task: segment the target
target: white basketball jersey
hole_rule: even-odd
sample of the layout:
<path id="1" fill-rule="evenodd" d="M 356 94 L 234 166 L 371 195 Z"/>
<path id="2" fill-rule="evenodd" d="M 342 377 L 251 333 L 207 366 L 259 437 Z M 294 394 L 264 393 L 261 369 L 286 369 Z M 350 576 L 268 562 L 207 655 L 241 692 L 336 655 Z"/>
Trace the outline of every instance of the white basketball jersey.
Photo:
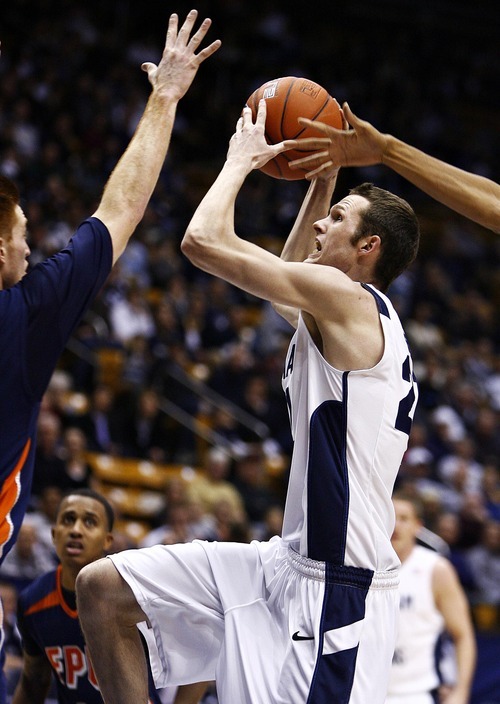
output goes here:
<path id="1" fill-rule="evenodd" d="M 400 613 L 398 633 L 391 671 L 388 696 L 394 696 L 433 691 L 440 683 L 437 665 L 438 654 L 437 649 L 439 640 L 444 628 L 444 619 L 436 607 L 432 590 L 432 574 L 439 556 L 432 550 L 416 545 L 400 569 Z"/>
<path id="2" fill-rule="evenodd" d="M 395 524 L 391 496 L 394 483 L 407 443 L 417 398 L 417 391 L 410 353 L 400 321 L 388 298 L 369 285 L 363 285 L 376 299 L 385 340 L 383 356 L 377 365 L 368 370 L 338 371 L 325 360 L 314 343 L 301 316 L 288 350 L 283 377 L 283 386 L 287 400 L 294 443 L 282 536 L 299 554 L 321 561 L 382 571 L 396 568 L 400 563 L 389 541 Z"/>

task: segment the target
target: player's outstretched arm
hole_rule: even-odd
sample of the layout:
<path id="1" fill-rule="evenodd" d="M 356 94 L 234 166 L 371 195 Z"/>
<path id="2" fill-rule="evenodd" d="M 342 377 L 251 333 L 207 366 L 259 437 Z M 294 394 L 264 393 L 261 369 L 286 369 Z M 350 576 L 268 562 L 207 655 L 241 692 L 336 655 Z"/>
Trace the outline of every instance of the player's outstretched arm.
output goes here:
<path id="1" fill-rule="evenodd" d="M 218 39 L 199 52 L 199 47 L 211 24 L 211 20 L 207 18 L 201 24 L 198 30 L 191 36 L 194 24 L 197 18 L 197 10 L 192 10 L 179 30 L 177 14 L 170 15 L 165 47 L 159 64 L 144 63 L 141 68 L 147 72 L 152 89 L 144 114 L 129 145 L 110 177 L 95 215 L 105 223 L 110 232 L 113 244 L 114 262 L 120 256 L 137 225 L 142 218 L 162 168 L 169 144 L 178 103 L 188 90 L 202 62 L 216 51 L 221 44 Z"/>
<path id="2" fill-rule="evenodd" d="M 484 177 L 465 171 L 431 156 L 391 135 L 383 134 L 368 122 L 360 119 L 350 109 L 345 102 L 342 111 L 352 129 L 346 132 L 329 127 L 320 122 L 299 118 L 304 125 L 316 127 L 323 137 L 298 140 L 303 147 L 321 149 L 317 154 L 290 163 L 291 168 L 310 167 L 309 178 L 332 166 L 367 166 L 381 163 L 389 167 L 433 198 L 473 221 L 500 234 L 500 185 Z"/>

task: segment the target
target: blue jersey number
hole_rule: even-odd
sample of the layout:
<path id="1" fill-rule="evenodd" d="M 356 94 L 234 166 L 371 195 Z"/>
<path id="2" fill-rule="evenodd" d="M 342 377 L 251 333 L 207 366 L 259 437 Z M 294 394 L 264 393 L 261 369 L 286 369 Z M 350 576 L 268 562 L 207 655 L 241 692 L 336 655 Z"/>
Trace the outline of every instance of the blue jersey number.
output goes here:
<path id="1" fill-rule="evenodd" d="M 398 412 L 395 424 L 396 429 L 409 435 L 410 433 L 412 422 L 412 418 L 410 414 L 415 402 L 416 397 L 415 388 L 416 387 L 414 374 L 411 368 L 410 357 L 408 356 L 405 361 L 402 368 L 402 373 L 403 379 L 411 383 L 411 387 L 409 393 L 399 402 Z"/>

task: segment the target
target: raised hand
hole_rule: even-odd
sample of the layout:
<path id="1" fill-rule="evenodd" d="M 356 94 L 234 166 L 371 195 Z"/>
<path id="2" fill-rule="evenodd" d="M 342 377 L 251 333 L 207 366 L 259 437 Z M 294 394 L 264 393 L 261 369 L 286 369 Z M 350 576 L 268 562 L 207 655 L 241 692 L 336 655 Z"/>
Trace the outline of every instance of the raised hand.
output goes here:
<path id="1" fill-rule="evenodd" d="M 149 62 L 143 63 L 141 68 L 148 73 L 148 78 L 155 92 L 178 101 L 184 96 L 191 84 L 201 63 L 215 52 L 221 45 L 221 40 L 216 40 L 207 47 L 195 54 L 212 23 L 209 18 L 204 19 L 196 33 L 190 38 L 191 32 L 198 15 L 197 10 L 191 10 L 179 31 L 178 28 L 178 17 L 175 13 L 170 16 L 165 46 L 159 65 Z"/>
<path id="2" fill-rule="evenodd" d="M 255 124 L 252 119 L 252 112 L 248 105 L 244 108 L 236 126 L 236 130 L 230 141 L 227 157 L 227 161 L 247 161 L 250 169 L 259 169 L 278 154 L 293 147 L 287 146 L 283 141 L 274 145 L 268 144 L 265 137 L 266 107 L 266 99 L 260 99 Z"/>
<path id="3" fill-rule="evenodd" d="M 347 103 L 344 103 L 342 110 L 346 126 L 350 126 L 352 129 L 336 129 L 318 121 L 314 121 L 304 118 L 298 118 L 301 124 L 318 130 L 323 136 L 294 140 L 285 142 L 285 148 L 301 148 L 311 150 L 316 149 L 321 150 L 311 155 L 294 161 L 290 163 L 290 168 L 305 168 L 310 169 L 306 175 L 308 179 L 320 176 L 325 171 L 344 166 L 367 166 L 382 162 L 386 143 L 386 136 L 381 133 L 368 122 L 360 119 L 351 111 Z"/>

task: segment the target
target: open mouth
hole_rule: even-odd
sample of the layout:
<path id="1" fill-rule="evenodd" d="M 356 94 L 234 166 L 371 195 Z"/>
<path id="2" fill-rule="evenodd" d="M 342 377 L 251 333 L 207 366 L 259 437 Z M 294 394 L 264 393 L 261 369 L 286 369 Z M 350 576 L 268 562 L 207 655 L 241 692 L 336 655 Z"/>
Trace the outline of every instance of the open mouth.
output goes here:
<path id="1" fill-rule="evenodd" d="M 81 553 L 84 549 L 84 548 L 83 544 L 79 541 L 71 541 L 67 543 L 66 548 L 66 552 L 70 555 L 77 555 Z"/>

